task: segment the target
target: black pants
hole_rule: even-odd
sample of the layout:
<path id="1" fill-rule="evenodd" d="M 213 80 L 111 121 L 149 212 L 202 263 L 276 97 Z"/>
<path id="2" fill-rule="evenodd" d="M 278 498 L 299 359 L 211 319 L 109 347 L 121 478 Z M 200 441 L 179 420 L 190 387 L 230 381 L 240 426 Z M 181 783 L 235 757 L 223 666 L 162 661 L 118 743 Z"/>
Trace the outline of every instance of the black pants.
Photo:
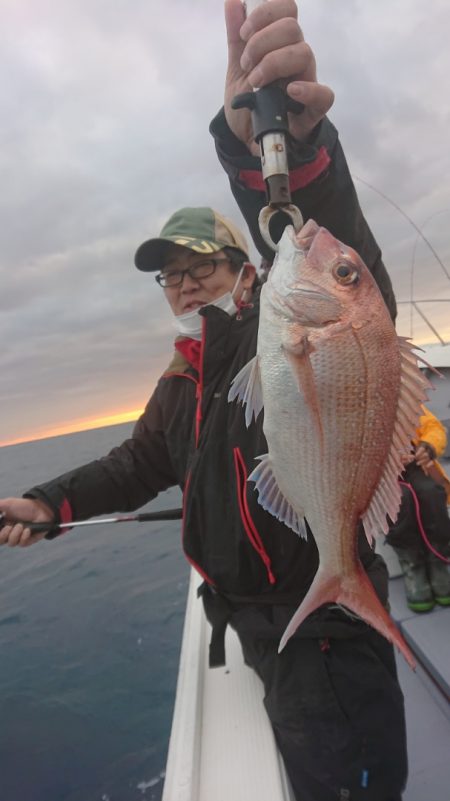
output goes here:
<path id="1" fill-rule="evenodd" d="M 447 499 L 445 489 L 428 476 L 415 464 L 413 463 L 406 468 L 403 480 L 412 486 L 419 502 L 420 514 L 426 535 L 432 546 L 445 556 L 449 554 L 450 532 L 450 521 L 447 509 Z M 397 520 L 391 527 L 385 541 L 396 548 L 406 549 L 418 554 L 425 554 L 427 549 L 419 530 L 413 496 L 410 490 L 402 485 L 402 502 Z"/>
<path id="2" fill-rule="evenodd" d="M 395 661 L 392 646 L 376 632 L 368 627 L 357 637 L 327 640 L 291 638 L 281 655 L 277 653 L 278 639 L 266 639 L 251 633 L 251 615 L 268 614 L 257 609 L 243 616 L 239 614 L 230 623 L 239 635 L 246 663 L 254 669 L 263 682 L 265 690 L 265 704 L 297 801 L 400 801 L 407 774 L 406 738 L 403 696 L 397 680 Z"/>

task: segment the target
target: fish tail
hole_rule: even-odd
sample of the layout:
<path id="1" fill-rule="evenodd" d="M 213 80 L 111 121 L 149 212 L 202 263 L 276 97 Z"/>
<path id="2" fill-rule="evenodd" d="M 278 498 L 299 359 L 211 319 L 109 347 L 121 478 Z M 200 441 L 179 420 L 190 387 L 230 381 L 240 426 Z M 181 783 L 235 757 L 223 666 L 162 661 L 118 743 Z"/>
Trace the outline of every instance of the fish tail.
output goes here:
<path id="1" fill-rule="evenodd" d="M 278 652 L 283 649 L 300 624 L 314 611 L 324 604 L 331 603 L 341 604 L 364 620 L 399 649 L 412 669 L 416 667 L 413 655 L 397 627 L 377 596 L 369 579 L 362 568 L 348 577 L 332 575 L 321 572 L 320 568 L 307 594 L 291 619 L 280 641 Z"/>

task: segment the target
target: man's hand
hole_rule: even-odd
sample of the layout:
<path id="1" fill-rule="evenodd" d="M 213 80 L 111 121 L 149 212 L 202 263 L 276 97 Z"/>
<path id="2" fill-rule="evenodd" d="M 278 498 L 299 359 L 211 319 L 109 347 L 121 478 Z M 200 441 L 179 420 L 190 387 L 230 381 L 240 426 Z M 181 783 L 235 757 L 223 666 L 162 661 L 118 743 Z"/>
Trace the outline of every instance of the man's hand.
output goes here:
<path id="1" fill-rule="evenodd" d="M 427 474 L 428 474 L 429 469 L 433 467 L 434 460 L 430 452 L 430 448 L 425 444 L 419 443 L 415 451 L 414 460 L 419 467 Z"/>
<path id="2" fill-rule="evenodd" d="M 238 139 L 242 141 L 253 155 L 260 155 L 259 146 L 254 142 L 250 113 L 247 109 L 233 110 L 230 106 L 235 95 L 278 81 L 284 86 L 288 95 L 306 106 L 301 115 L 289 114 L 289 129 L 292 136 L 300 142 L 305 141 L 318 123 L 325 115 L 335 99 L 331 89 L 317 82 L 315 57 L 309 45 L 305 43 L 302 31 L 297 21 L 297 7 L 294 0 L 271 0 L 260 5 L 245 20 L 245 11 L 241 0 L 225 0 L 225 15 L 228 44 L 228 66 L 225 89 L 225 115 L 230 128 Z"/>
<path id="3" fill-rule="evenodd" d="M 10 498 L 0 499 L 0 513 L 4 513 L 6 520 L 25 520 L 31 522 L 49 522 L 49 530 L 51 529 L 54 518 L 53 514 L 49 507 L 41 501 L 30 499 Z M 45 533 L 38 533 L 32 534 L 29 528 L 25 528 L 20 524 L 8 524 L 0 528 L 0 545 L 4 545 L 26 547 L 35 543 L 41 540 L 45 537 Z"/>

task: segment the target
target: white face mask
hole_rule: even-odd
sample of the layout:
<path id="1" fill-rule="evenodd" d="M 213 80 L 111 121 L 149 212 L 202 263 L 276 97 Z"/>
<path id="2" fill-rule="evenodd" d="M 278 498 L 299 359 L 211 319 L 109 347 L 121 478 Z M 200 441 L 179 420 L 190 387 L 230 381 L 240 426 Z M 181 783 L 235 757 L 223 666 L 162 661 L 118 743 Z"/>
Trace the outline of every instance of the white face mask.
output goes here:
<path id="1" fill-rule="evenodd" d="M 202 336 L 202 318 L 199 314 L 199 308 L 181 315 L 175 316 L 174 324 L 179 334 L 194 339 L 200 340 Z M 221 309 L 231 316 L 237 312 L 238 308 L 234 300 L 233 296 L 240 281 L 244 268 L 244 266 L 242 266 L 232 290 L 226 292 L 221 296 L 204 306 L 212 305 Z"/>

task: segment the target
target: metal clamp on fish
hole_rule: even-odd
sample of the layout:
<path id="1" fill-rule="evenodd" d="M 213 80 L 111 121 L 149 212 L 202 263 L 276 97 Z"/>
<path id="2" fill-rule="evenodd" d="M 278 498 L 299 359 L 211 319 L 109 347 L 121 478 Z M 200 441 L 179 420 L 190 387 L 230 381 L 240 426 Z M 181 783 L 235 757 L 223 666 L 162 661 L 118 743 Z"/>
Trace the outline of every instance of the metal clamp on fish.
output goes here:
<path id="1" fill-rule="evenodd" d="M 277 84 L 273 83 L 260 89 L 234 96 L 231 104 L 233 109 L 248 108 L 251 112 L 254 139 L 260 145 L 262 173 L 266 188 L 267 206 L 261 209 L 258 220 L 261 234 L 267 245 L 276 252 L 278 248 L 270 233 L 270 223 L 275 215 L 282 213 L 289 217 L 297 233 L 303 226 L 303 217 L 298 207 L 292 204 L 289 181 L 288 148 L 290 137 L 288 121 L 288 112 L 299 114 L 305 109 L 304 104 L 293 100 Z M 244 3 L 247 16 L 258 5 L 266 0 L 248 0 Z"/>
<path id="2" fill-rule="evenodd" d="M 255 141 L 260 145 L 262 173 L 266 188 L 266 196 L 269 204 L 262 208 L 259 215 L 259 226 L 262 237 L 272 250 L 277 251 L 278 245 L 274 242 L 270 233 L 270 224 L 273 217 L 279 213 L 286 214 L 291 220 L 296 233 L 303 227 L 303 217 L 298 207 L 291 203 L 287 149 L 287 144 L 290 136 L 288 128 L 288 111 L 301 114 L 305 105 L 289 98 L 279 86 L 273 84 L 255 91 L 237 95 L 232 102 L 232 109 L 247 108 L 251 111 L 253 128 Z"/>

